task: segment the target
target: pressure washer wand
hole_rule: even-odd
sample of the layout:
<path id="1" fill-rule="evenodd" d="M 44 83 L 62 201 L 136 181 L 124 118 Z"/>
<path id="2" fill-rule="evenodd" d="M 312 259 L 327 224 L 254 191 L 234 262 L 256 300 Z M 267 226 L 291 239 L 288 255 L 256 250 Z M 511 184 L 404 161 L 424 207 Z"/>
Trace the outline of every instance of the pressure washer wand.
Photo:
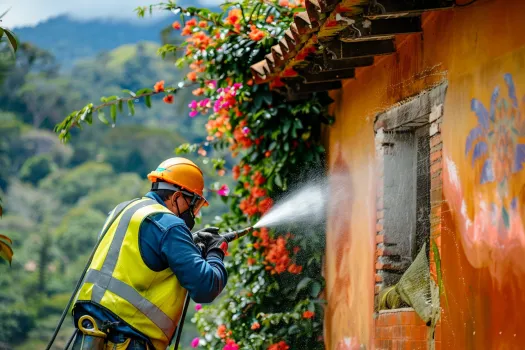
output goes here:
<path id="1" fill-rule="evenodd" d="M 224 237 L 228 243 L 240 238 L 244 236 L 253 230 L 253 227 L 247 227 L 247 228 L 240 230 L 227 233 L 222 235 L 222 237 Z"/>
<path id="2" fill-rule="evenodd" d="M 187 291 L 186 293 L 183 310 L 178 324 L 174 335 L 175 339 L 175 344 L 174 349 L 177 350 L 180 342 L 180 339 L 185 318 L 189 304 L 190 300 L 189 294 Z M 253 227 L 247 227 L 247 228 L 240 230 L 227 233 L 221 236 L 229 243 L 235 240 L 243 237 L 253 230 Z M 203 248 L 203 256 L 205 259 L 205 251 Z"/>

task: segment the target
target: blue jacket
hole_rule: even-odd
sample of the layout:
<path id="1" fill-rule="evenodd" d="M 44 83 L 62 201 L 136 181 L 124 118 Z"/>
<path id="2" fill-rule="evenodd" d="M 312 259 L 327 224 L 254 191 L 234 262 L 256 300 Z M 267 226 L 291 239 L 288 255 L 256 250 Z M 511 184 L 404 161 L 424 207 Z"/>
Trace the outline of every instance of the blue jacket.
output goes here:
<path id="1" fill-rule="evenodd" d="M 188 290 L 191 298 L 197 303 L 210 303 L 220 294 L 227 282 L 227 272 L 219 253 L 211 251 L 205 259 L 202 258 L 200 249 L 194 244 L 191 233 L 183 220 L 174 215 L 165 213 L 160 213 L 148 217 L 141 225 L 139 233 L 139 247 L 142 259 L 149 268 L 155 271 L 161 271 L 169 267 L 174 273 L 184 288 Z M 73 313 L 75 324 L 82 315 L 88 314 L 101 321 L 120 322 L 116 329 L 121 333 L 135 337 L 144 338 L 138 330 L 134 330 L 108 311 L 94 304 L 79 303 L 75 306 Z M 165 206 L 165 204 L 156 193 L 150 192 L 145 195 Z"/>

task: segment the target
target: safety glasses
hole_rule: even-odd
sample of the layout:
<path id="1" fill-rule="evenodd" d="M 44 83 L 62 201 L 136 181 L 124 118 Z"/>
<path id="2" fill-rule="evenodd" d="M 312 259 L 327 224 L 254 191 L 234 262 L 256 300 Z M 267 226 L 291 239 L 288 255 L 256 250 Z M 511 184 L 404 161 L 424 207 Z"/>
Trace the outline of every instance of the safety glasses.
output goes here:
<path id="1" fill-rule="evenodd" d="M 185 199 L 189 199 L 190 201 L 188 204 L 190 208 L 193 212 L 194 216 L 197 216 L 203 206 L 205 205 L 206 201 L 204 198 L 194 193 L 181 189 L 180 191 L 185 197 Z"/>

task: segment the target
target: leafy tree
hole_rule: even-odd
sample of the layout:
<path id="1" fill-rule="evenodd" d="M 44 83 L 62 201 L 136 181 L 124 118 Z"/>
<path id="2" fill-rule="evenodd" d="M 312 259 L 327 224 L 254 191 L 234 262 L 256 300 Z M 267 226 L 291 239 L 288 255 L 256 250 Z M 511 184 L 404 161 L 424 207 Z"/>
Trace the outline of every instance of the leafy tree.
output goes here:
<path id="1" fill-rule="evenodd" d="M 55 169 L 56 165 L 51 159 L 49 155 L 39 155 L 30 158 L 24 163 L 20 171 L 20 179 L 31 183 L 34 185 L 38 185 L 39 182 L 47 176 Z"/>
<path id="2" fill-rule="evenodd" d="M 18 48 L 18 41 L 16 37 L 13 32 L 4 27 L 0 27 L 0 50 L 4 44 L 7 40 L 9 46 L 13 52 L 16 52 Z M 12 257 L 13 253 L 10 246 L 11 240 L 6 236 L 2 236 L 0 240 L 0 257 L 5 259 L 11 262 Z M 0 83 L 4 80 L 12 65 L 9 59 L 6 59 L 6 54 L 0 51 L 0 59 L 3 63 L 0 64 Z M 0 218 L 3 212 L 1 204 L 1 196 L 0 199 Z M 2 18 L 6 15 L 7 11 L 0 15 L 0 23 Z"/>
<path id="3" fill-rule="evenodd" d="M 56 196 L 63 204 L 71 205 L 77 202 L 80 198 L 85 196 L 91 192 L 101 188 L 107 187 L 113 183 L 115 174 L 111 166 L 103 163 L 89 162 L 70 170 L 61 169 L 54 172 L 40 183 L 40 188 L 48 191 Z"/>
<path id="4" fill-rule="evenodd" d="M 67 212 L 54 234 L 55 239 L 59 248 L 63 251 L 66 258 L 65 262 L 74 261 L 78 255 L 83 255 L 90 252 L 98 239 L 98 234 L 104 223 L 106 216 L 101 211 L 85 206 L 78 206 Z"/>

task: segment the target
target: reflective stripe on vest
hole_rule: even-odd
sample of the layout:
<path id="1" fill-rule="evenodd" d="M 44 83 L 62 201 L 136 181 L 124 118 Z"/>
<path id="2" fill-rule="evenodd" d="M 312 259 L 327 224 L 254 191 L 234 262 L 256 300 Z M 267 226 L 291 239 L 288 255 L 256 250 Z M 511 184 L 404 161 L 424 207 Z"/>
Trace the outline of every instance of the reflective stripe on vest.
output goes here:
<path id="1" fill-rule="evenodd" d="M 101 275 L 106 275 L 107 278 L 111 278 L 118 260 L 119 253 L 128 227 L 132 217 L 137 211 L 149 205 L 159 204 L 153 200 L 145 200 L 147 201 L 142 201 L 134 205 L 126 210 L 120 220 L 107 254 L 101 269 Z M 104 284 L 100 285 L 96 282 L 95 285 L 91 300 L 96 303 L 100 303 L 106 290 Z"/>
<path id="2" fill-rule="evenodd" d="M 77 296 L 77 302 L 91 302 L 107 309 L 115 314 L 128 324 L 149 338 L 156 349 L 163 349 L 167 347 L 174 331 L 182 310 L 185 291 L 172 271 L 168 268 L 162 271 L 153 271 L 145 263 L 140 255 L 139 239 L 140 225 L 148 216 L 158 213 L 165 213 L 172 214 L 168 209 L 155 201 L 148 198 L 123 203 L 117 206 L 110 214 L 102 231 L 107 231 L 96 251 Z"/>
<path id="3" fill-rule="evenodd" d="M 170 337 L 170 331 L 173 327 L 173 321 L 161 310 L 159 308 L 143 297 L 132 287 L 117 279 L 106 275 L 99 271 L 91 269 L 87 273 L 85 279 L 85 283 L 92 283 L 105 292 L 107 290 L 119 296 L 127 301 L 149 318 L 157 327 L 161 329 L 168 338 Z"/>

